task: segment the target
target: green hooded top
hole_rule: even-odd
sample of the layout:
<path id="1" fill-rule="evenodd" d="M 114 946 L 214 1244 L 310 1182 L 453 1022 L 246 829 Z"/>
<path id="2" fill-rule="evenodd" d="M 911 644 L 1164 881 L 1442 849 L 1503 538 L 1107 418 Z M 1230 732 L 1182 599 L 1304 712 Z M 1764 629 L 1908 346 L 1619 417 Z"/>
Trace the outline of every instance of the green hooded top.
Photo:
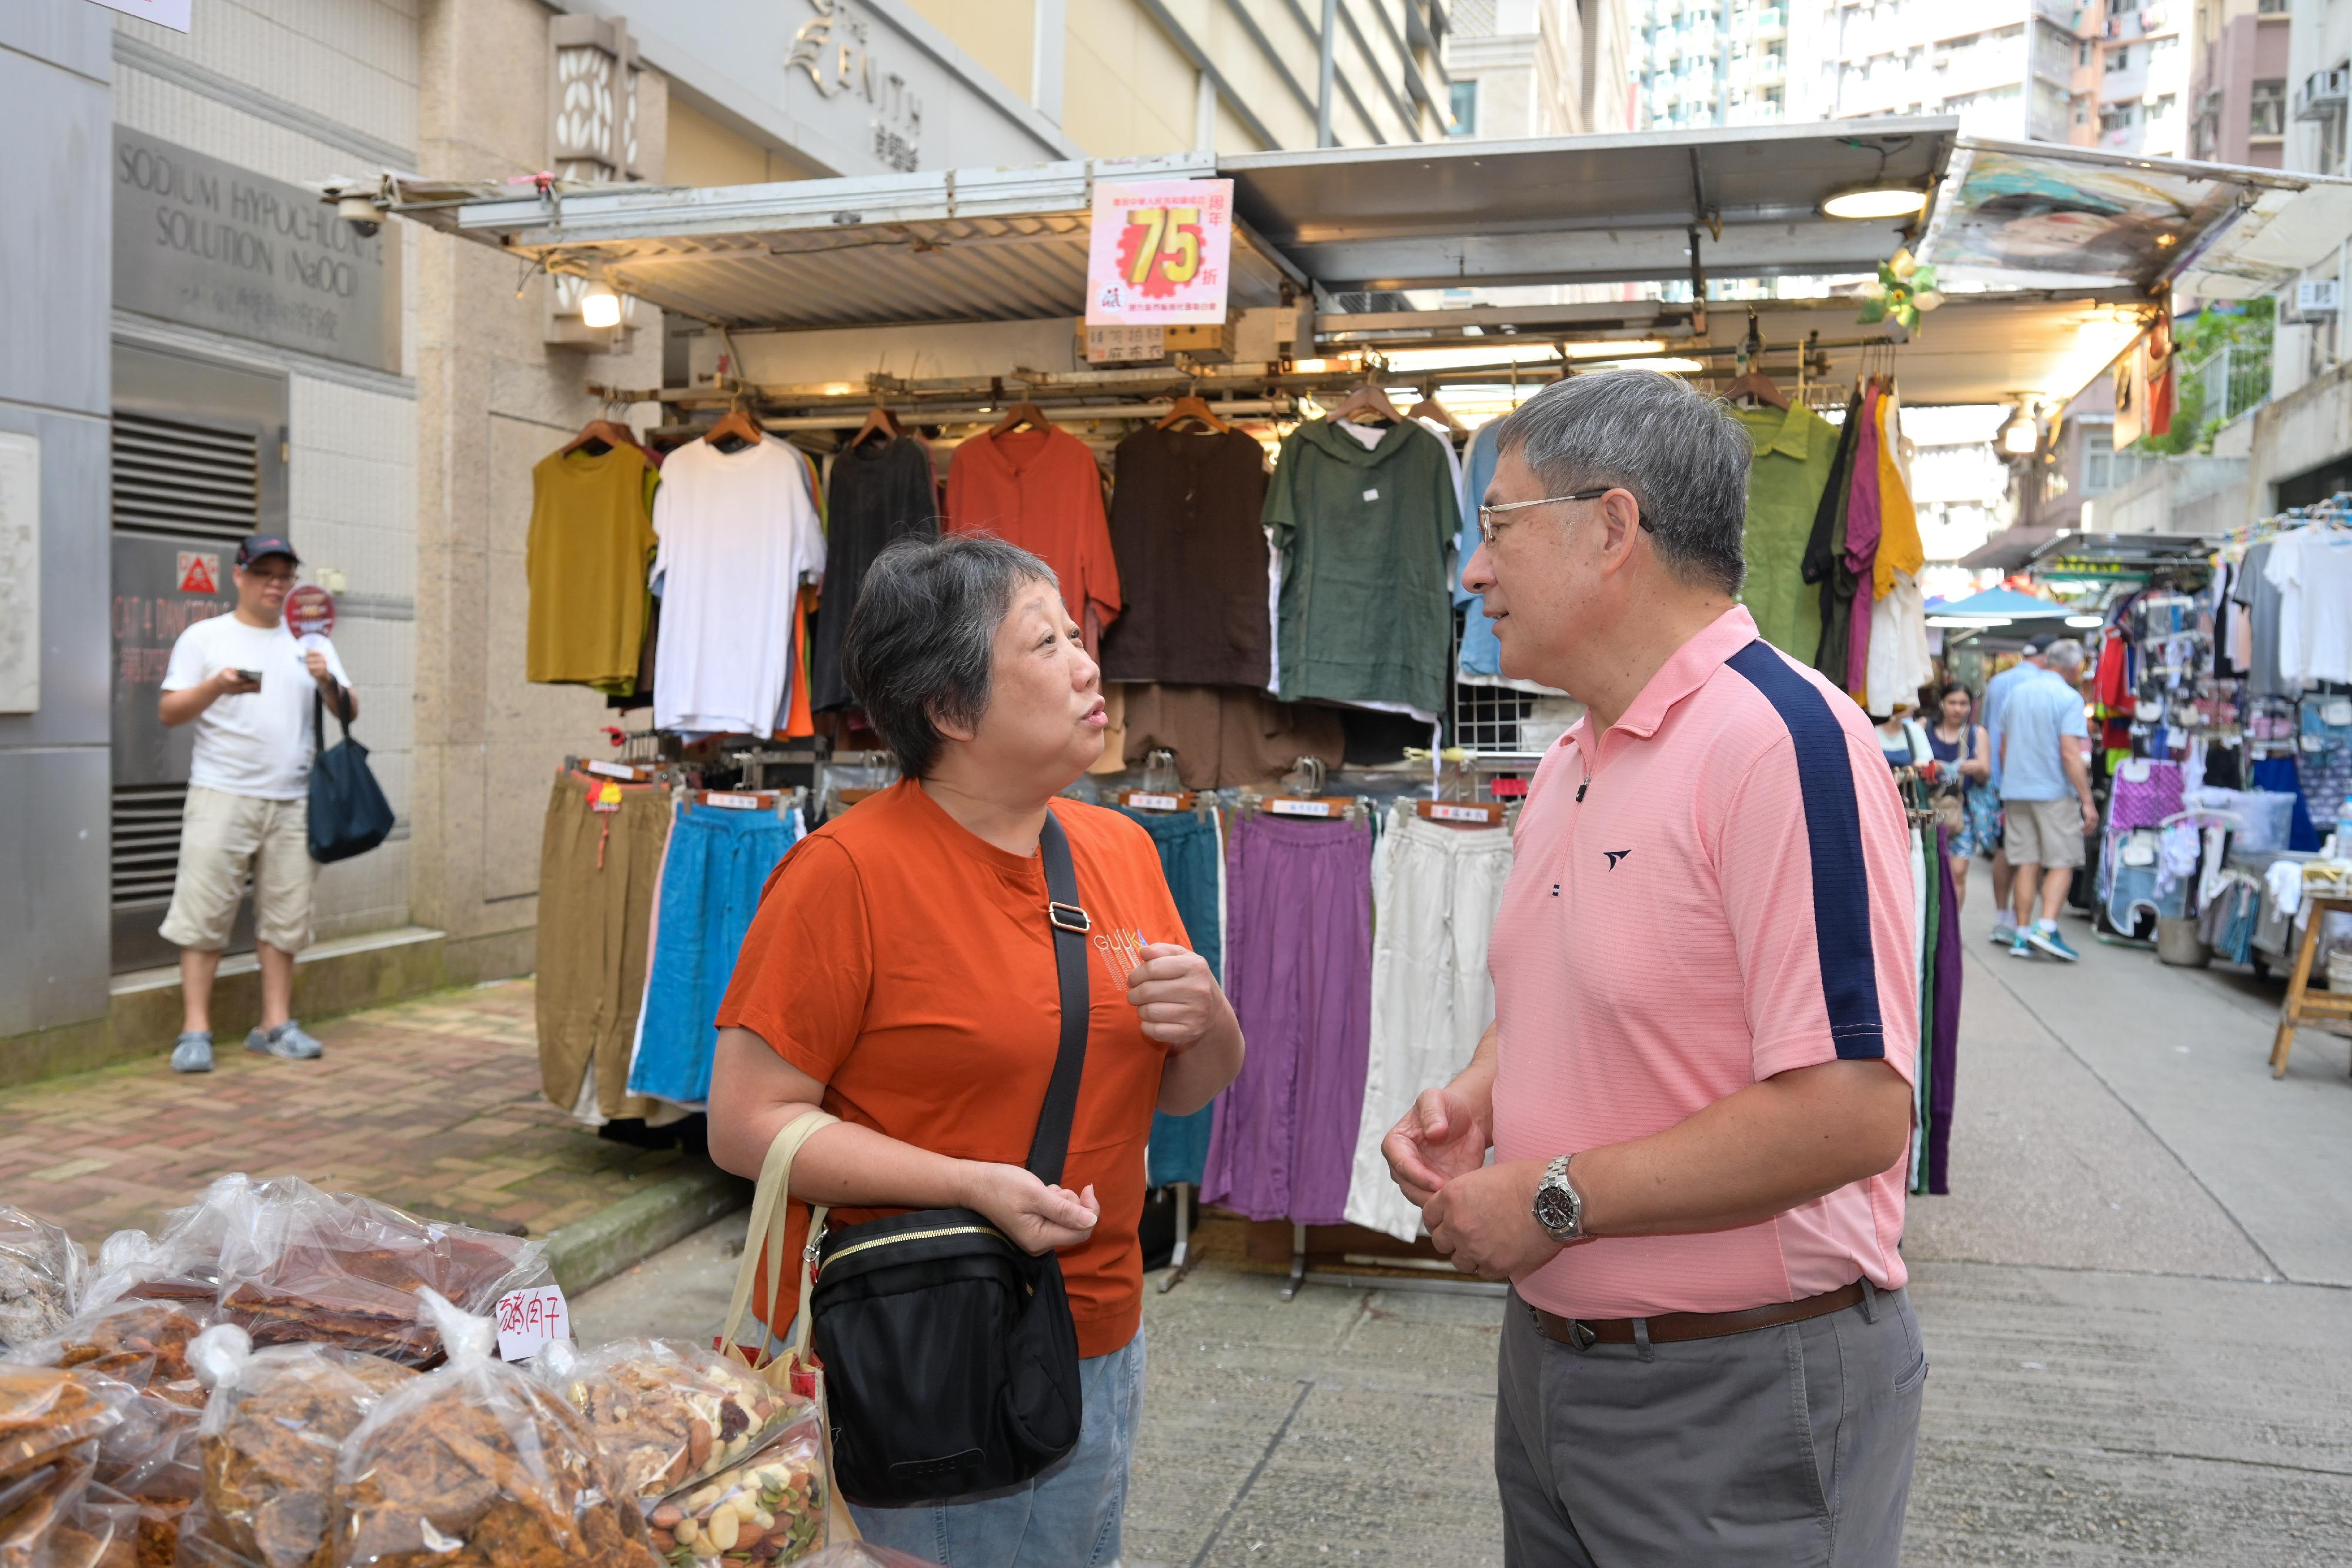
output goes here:
<path id="1" fill-rule="evenodd" d="M 1439 436 L 1413 420 L 1393 426 L 1371 450 L 1328 420 L 1304 423 L 1283 442 L 1262 515 L 1282 559 L 1277 639 L 1280 698 L 1402 703 L 1431 713 L 1445 707 L 1453 630 L 1446 554 L 1461 523 L 1451 465 Z"/>

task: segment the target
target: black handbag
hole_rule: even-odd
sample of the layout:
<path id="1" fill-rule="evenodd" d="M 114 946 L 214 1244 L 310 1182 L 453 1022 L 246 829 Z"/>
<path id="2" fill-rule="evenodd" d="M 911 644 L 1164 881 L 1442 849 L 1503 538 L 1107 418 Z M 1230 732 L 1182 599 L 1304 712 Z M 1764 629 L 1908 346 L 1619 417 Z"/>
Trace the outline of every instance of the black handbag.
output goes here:
<path id="1" fill-rule="evenodd" d="M 314 758 L 309 779 L 308 835 L 310 854 L 313 860 L 324 864 L 356 856 L 378 846 L 392 831 L 395 817 L 367 763 L 367 748 L 352 737 L 349 719 L 338 711 L 343 738 L 332 748 L 323 747 L 323 691 L 314 692 Z"/>
<path id="2" fill-rule="evenodd" d="M 1019 1484 L 1071 1451 L 1080 1436 L 1082 1406 L 1076 1336 L 1057 1256 L 1030 1257 L 976 1210 L 945 1207 L 833 1228 L 811 1245 L 817 1271 L 810 1297 L 815 1348 L 825 1370 L 837 1484 L 848 1499 L 869 1507 L 936 1501 Z M 1052 924 L 1061 1010 L 1060 1047 L 1025 1166 L 1049 1186 L 1061 1179 L 1076 1106 L 1088 1027 L 1087 916 L 1079 905 L 1067 838 L 1049 810 L 1040 841 L 1049 903 L 1039 914 Z"/>

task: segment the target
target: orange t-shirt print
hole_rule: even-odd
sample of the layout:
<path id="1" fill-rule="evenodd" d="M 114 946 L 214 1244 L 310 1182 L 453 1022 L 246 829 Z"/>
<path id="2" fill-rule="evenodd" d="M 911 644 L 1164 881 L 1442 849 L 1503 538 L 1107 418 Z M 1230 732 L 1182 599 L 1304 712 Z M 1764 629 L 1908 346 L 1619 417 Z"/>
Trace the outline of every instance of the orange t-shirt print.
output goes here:
<path id="1" fill-rule="evenodd" d="M 770 880 L 717 1021 L 753 1031 L 793 1065 L 826 1084 L 825 1110 L 896 1139 L 957 1158 L 1024 1164 L 1059 1044 L 1058 985 L 1041 861 L 997 851 L 956 823 L 913 782 L 904 782 L 844 813 L 796 845 Z M 1145 1187 L 1144 1153 L 1166 1051 L 1144 1034 L 1109 950 L 1113 932 L 1189 946 L 1150 835 L 1120 813 L 1061 800 L 1053 808 L 1070 841 L 1080 900 L 1106 945 L 1088 944 L 1091 1023 L 1063 1186 L 1095 1186 L 1102 1214 L 1089 1240 L 1060 1254 L 1082 1356 L 1123 1348 L 1140 1325 L 1142 1269 L 1138 1232 Z M 797 1258 L 806 1240 L 807 1208 L 795 1204 L 787 1229 L 788 1257 Z M 840 1209 L 831 1222 L 850 1225 L 891 1211 Z"/>

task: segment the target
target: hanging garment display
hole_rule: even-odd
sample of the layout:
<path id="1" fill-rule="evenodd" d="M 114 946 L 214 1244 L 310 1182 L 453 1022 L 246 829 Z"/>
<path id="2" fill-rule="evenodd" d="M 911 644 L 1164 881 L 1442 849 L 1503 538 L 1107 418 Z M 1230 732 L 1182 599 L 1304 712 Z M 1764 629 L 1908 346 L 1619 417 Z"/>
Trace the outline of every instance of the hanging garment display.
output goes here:
<path id="1" fill-rule="evenodd" d="M 1747 430 L 1753 450 L 1744 538 L 1748 574 L 1739 600 L 1748 605 L 1764 639 L 1798 660 L 1811 661 L 1821 644 L 1820 597 L 1807 589 L 1803 563 L 1814 519 L 1837 465 L 1840 434 L 1835 426 L 1800 402 L 1784 411 L 1768 406 L 1727 409 Z"/>
<path id="2" fill-rule="evenodd" d="M 935 537 L 939 530 L 934 471 L 929 447 L 919 437 L 909 435 L 860 442 L 841 451 L 833 458 L 826 513 L 826 560 L 824 591 L 818 606 L 812 635 L 810 706 L 814 712 L 836 711 L 853 702 L 841 665 L 841 649 L 849 619 L 871 561 L 890 543 L 904 536 Z"/>
<path id="3" fill-rule="evenodd" d="M 1454 571 L 1454 603 L 1465 612 L 1458 658 L 1460 676 L 1500 679 L 1500 643 L 1492 622 L 1483 612 L 1483 596 L 1467 591 L 1460 578 L 1481 542 L 1476 515 L 1497 463 L 1500 420 L 1490 420 L 1475 433 L 1464 462 L 1463 492 L 1465 499 L 1458 532 Z"/>
<path id="4" fill-rule="evenodd" d="M 536 940 L 535 1011 L 543 1092 L 550 1103 L 593 1125 L 613 1119 L 645 1117 L 658 1108 L 626 1092 L 630 1054 L 646 982 L 656 886 L 671 821 L 668 790 L 566 772 L 557 773 L 543 828 Z"/>
<path id="5" fill-rule="evenodd" d="M 2274 537 L 2263 569 L 2265 580 L 2279 591 L 2276 640 L 2277 675 L 2283 689 L 2292 692 L 2319 682 L 2352 683 L 2352 530 L 2322 525 L 2292 529 Z"/>
<path id="6" fill-rule="evenodd" d="M 653 512 L 659 476 L 642 448 L 616 443 L 600 454 L 579 448 L 543 457 L 532 469 L 533 504 L 527 538 L 525 569 L 529 588 L 525 674 L 530 683 L 584 683 L 613 695 L 635 692 L 647 622 L 646 568 L 655 548 Z"/>
<path id="7" fill-rule="evenodd" d="M 1951 837 L 1948 831 L 1930 825 L 1937 837 L 1940 906 L 1930 988 L 1932 1028 L 1922 1037 L 1930 1043 L 1931 1060 L 1922 1076 L 1927 1082 L 1927 1192 L 1931 1195 L 1948 1195 L 1948 1148 L 1956 1100 L 1957 1051 L 1963 977 L 1958 894 L 1952 869 Z"/>
<path id="8" fill-rule="evenodd" d="M 2247 550 L 2232 593 L 2236 602 L 2246 611 L 2245 680 L 2244 695 L 2249 698 L 2292 695 L 2294 690 L 2280 675 L 2280 635 L 2283 591 L 2266 569 L 2275 541 L 2264 539 L 2252 545 Z"/>
<path id="9" fill-rule="evenodd" d="M 1866 685 L 1870 606 L 1874 601 L 1875 563 L 1882 526 L 1879 460 L 1882 432 L 1876 414 L 1882 392 L 1874 385 L 1864 389 L 1859 415 L 1863 424 L 1857 439 L 1846 517 L 1843 554 L 1844 567 L 1856 582 L 1847 631 L 1847 664 L 1839 679 L 1842 687 L 1860 699 Z"/>
<path id="10" fill-rule="evenodd" d="M 948 526 L 953 532 L 991 534 L 1032 551 L 1055 570 L 1072 621 L 1097 636 L 1120 615 L 1124 600 L 1104 508 L 1101 474 L 1091 451 L 1076 437 L 1055 427 L 1032 427 L 967 439 L 952 454 L 947 480 Z"/>
<path id="11" fill-rule="evenodd" d="M 1176 813 L 1120 809 L 1152 836 L 1174 904 L 1193 948 L 1223 980 L 1223 860 L 1218 818 L 1213 810 Z M 1147 1153 L 1147 1182 L 1153 1187 L 1179 1182 L 1198 1185 L 1202 1179 L 1215 1113 L 1213 1104 L 1188 1116 L 1154 1113 Z"/>
<path id="12" fill-rule="evenodd" d="M 1444 444 L 1417 422 L 1402 421 L 1370 451 L 1329 420 L 1306 422 L 1284 440 L 1263 513 L 1281 558 L 1278 694 L 1285 698 L 1400 704 L 1432 715 L 1445 706 L 1452 643 L 1446 552 L 1460 527 L 1451 468 Z"/>
<path id="13" fill-rule="evenodd" d="M 633 1045 L 628 1087 L 631 1092 L 699 1111 L 707 1101 L 717 1038 L 716 1017 L 743 940 L 772 873 L 803 831 L 798 810 L 734 810 L 689 800 L 677 805 L 658 873 L 645 988 Z"/>
<path id="14" fill-rule="evenodd" d="M 1227 859 L 1227 992 L 1250 1047 L 1239 1076 L 1215 1103 L 1215 1122 L 1202 1185 L 1202 1199 L 1255 1218 L 1331 1225 L 1345 1219 L 1369 1040 L 1370 845 L 1369 823 L 1297 821 L 1243 812 L 1234 822 Z"/>
<path id="15" fill-rule="evenodd" d="M 1836 685 L 1844 685 L 1857 580 L 1845 558 L 1846 529 L 1862 428 L 1862 396 L 1859 392 L 1848 403 L 1834 454 L 1830 481 L 1816 509 L 1801 567 L 1802 580 L 1817 588 L 1822 638 L 1811 654 L 1812 666 Z"/>
<path id="16" fill-rule="evenodd" d="M 1266 488 L 1264 451 L 1255 440 L 1238 430 L 1202 432 L 1147 425 L 1118 444 L 1108 525 L 1123 607 L 1100 643 L 1103 676 L 1108 681 L 1265 687 L 1268 684 L 1270 633 L 1265 591 L 1269 551 L 1261 520 Z"/>
<path id="17" fill-rule="evenodd" d="M 1345 732 L 1337 709 L 1276 701 L 1262 692 L 1231 687 L 1137 685 L 1124 688 L 1125 757 L 1129 767 L 1141 766 L 1154 748 L 1173 751 L 1180 778 L 1186 789 L 1200 789 L 1262 784 L 1289 772 L 1301 757 L 1315 757 L 1334 769 L 1344 762 Z"/>
<path id="18" fill-rule="evenodd" d="M 664 601 L 663 638 L 656 673 L 655 725 L 659 729 L 697 733 L 768 734 L 787 697 L 800 586 L 824 574 L 825 546 L 802 454 L 772 438 L 728 454 L 708 441 L 691 441 L 667 456 L 653 519 L 659 544 L 656 565 Z"/>
<path id="19" fill-rule="evenodd" d="M 1346 1219 L 1410 1242 L 1421 1230 L 1421 1212 L 1395 1185 L 1380 1145 L 1423 1090 L 1444 1085 L 1465 1066 L 1494 1015 L 1493 985 L 1486 967 L 1487 944 L 1511 864 L 1512 834 L 1507 827 L 1460 829 L 1420 818 L 1410 804 L 1399 801 L 1375 853 L 1372 872 L 1374 913 L 1369 1050 Z"/>

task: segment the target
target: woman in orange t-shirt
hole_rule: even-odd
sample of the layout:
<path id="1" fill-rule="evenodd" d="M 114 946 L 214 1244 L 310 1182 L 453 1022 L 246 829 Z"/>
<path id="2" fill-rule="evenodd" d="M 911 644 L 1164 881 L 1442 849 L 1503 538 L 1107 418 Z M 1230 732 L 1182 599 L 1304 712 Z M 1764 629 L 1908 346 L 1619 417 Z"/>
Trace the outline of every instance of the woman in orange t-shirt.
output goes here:
<path id="1" fill-rule="evenodd" d="M 856 1511 L 867 1538 L 959 1568 L 1064 1568 L 1116 1562 L 1142 1381 L 1140 1218 L 1151 1115 L 1196 1112 L 1234 1080 L 1244 1056 L 1239 1024 L 1203 958 L 1190 951 L 1151 838 L 1122 814 L 1055 798 L 1100 756 L 1107 724 L 1097 672 L 1044 562 L 993 538 L 958 536 L 894 544 L 869 569 L 845 636 L 845 666 L 852 691 L 899 758 L 905 779 L 801 841 L 772 876 L 721 1009 L 709 1103 L 710 1154 L 725 1168 L 755 1176 L 777 1132 L 815 1104 L 842 1119 L 810 1138 L 794 1163 L 787 1257 L 804 1246 L 808 1202 L 832 1206 L 844 1225 L 908 1208 L 976 1208 L 1029 1252 L 1059 1251 L 1076 1332 L 1085 1407 L 1078 1448 L 1022 1487 L 946 1503 Z M 1143 962 L 1130 969 L 1091 947 L 1089 1037 L 1062 1186 L 1046 1185 L 1024 1167 L 1058 1047 L 1060 998 L 1038 841 L 1049 807 L 1068 837 L 1080 900 L 1097 927 L 1141 934 Z"/>

